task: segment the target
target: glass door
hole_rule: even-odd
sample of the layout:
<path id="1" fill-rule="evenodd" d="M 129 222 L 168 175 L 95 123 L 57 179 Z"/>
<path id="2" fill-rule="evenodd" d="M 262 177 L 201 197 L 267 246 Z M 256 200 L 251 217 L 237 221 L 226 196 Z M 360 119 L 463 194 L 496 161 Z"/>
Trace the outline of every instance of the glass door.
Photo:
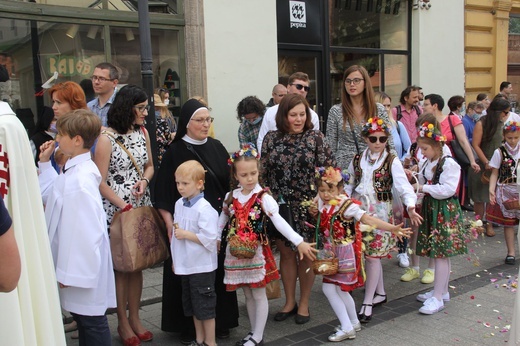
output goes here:
<path id="1" fill-rule="evenodd" d="M 307 101 L 309 102 L 310 106 L 320 117 L 320 129 L 324 130 L 323 115 L 327 113 L 323 108 L 323 92 L 324 94 L 323 86 L 324 84 L 322 74 L 320 70 L 321 62 L 321 52 L 297 51 L 279 50 L 278 59 L 278 82 L 284 85 L 288 85 L 289 76 L 296 72 L 303 72 L 309 75 L 311 89 L 307 95 Z"/>

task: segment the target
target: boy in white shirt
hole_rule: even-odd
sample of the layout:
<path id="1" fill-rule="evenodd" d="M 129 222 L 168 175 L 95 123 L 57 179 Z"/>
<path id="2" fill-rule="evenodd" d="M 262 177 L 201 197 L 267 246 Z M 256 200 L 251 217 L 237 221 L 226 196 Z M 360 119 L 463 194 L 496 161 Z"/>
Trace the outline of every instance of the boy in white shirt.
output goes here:
<path id="1" fill-rule="evenodd" d="M 57 122 L 58 135 L 56 139 L 61 149 L 69 158 L 59 175 L 50 163 L 50 158 L 55 148 L 55 141 L 45 142 L 41 147 L 39 167 L 41 172 L 39 179 L 43 201 L 46 206 L 45 214 L 59 289 L 61 305 L 64 310 L 70 311 L 78 325 L 79 345 L 111 345 L 110 329 L 105 314 L 107 308 L 116 306 L 114 275 L 109 241 L 106 225 L 106 215 L 99 190 L 101 175 L 97 167 L 91 159 L 90 149 L 99 135 L 101 127 L 101 123 L 98 117 L 88 110 L 81 109 L 63 115 Z"/>
<path id="2" fill-rule="evenodd" d="M 217 245 L 220 235 L 217 227 L 219 218 L 218 213 L 204 197 L 203 191 L 204 187 L 205 171 L 202 165 L 198 161 L 190 160 L 180 165 L 174 173 L 178 191 L 182 197 L 175 203 L 174 214 L 174 235 L 171 240 L 172 264 L 172 269 L 176 274 L 181 276 L 183 309 L 186 316 L 193 316 L 196 333 L 196 345 L 215 346 L 215 317 L 216 313 L 215 272 L 217 268 Z"/>

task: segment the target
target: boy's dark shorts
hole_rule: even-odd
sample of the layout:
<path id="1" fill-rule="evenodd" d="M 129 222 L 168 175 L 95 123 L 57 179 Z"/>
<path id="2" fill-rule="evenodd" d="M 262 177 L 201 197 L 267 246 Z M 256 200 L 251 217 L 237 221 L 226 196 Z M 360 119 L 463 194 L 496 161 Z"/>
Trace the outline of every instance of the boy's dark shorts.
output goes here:
<path id="1" fill-rule="evenodd" d="M 216 316 L 216 294 L 214 285 L 215 281 L 215 271 L 210 272 L 186 275 L 181 275 L 182 289 L 182 298 L 183 308 L 185 316 L 194 316 L 199 320 L 203 320 L 214 319 Z"/>

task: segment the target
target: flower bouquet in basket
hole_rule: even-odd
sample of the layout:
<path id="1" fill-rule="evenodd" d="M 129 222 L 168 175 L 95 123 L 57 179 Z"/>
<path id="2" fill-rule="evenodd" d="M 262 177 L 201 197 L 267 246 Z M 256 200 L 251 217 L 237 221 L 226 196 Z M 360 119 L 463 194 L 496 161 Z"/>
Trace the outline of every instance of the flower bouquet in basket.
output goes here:
<path id="1" fill-rule="evenodd" d="M 335 223 L 333 219 L 331 222 L 331 214 L 327 214 L 326 212 L 322 212 L 318 217 L 316 228 L 316 237 L 317 247 L 321 248 L 316 255 L 316 260 L 314 260 L 312 264 L 313 272 L 317 275 L 334 275 L 338 273 L 339 261 L 335 253 L 332 249 L 334 231 L 333 227 Z M 324 229 L 323 234 L 320 234 L 319 230 L 320 228 Z M 325 243 L 324 238 L 328 239 L 329 241 Z"/>
<path id="2" fill-rule="evenodd" d="M 230 251 L 231 255 L 240 259 L 250 259 L 255 256 L 258 245 L 258 238 L 257 234 L 251 231 L 246 230 L 242 230 L 236 231 L 236 229 L 232 228 L 229 233 L 228 238 L 228 244 Z"/>

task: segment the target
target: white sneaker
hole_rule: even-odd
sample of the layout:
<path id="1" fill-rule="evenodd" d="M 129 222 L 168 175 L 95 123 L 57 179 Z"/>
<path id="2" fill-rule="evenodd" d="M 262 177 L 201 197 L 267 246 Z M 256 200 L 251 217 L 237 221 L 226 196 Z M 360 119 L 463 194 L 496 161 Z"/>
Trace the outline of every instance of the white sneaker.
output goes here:
<path id="1" fill-rule="evenodd" d="M 421 302 L 425 302 L 425 301 L 433 296 L 434 291 L 432 290 L 433 291 L 429 291 L 422 294 L 417 295 L 416 299 Z M 446 292 L 446 293 L 442 295 L 442 299 L 445 303 L 446 302 L 450 301 L 450 296 L 449 292 Z"/>
<path id="2" fill-rule="evenodd" d="M 398 261 L 398 263 L 400 267 L 404 268 L 408 268 L 410 264 L 409 261 L 408 255 L 405 253 L 400 253 L 397 255 Z"/>
<path id="3" fill-rule="evenodd" d="M 425 301 L 423 305 L 419 310 L 420 313 L 425 314 L 431 315 L 436 313 L 444 309 L 444 304 L 443 300 L 438 301 L 435 297 L 431 297 Z"/>

